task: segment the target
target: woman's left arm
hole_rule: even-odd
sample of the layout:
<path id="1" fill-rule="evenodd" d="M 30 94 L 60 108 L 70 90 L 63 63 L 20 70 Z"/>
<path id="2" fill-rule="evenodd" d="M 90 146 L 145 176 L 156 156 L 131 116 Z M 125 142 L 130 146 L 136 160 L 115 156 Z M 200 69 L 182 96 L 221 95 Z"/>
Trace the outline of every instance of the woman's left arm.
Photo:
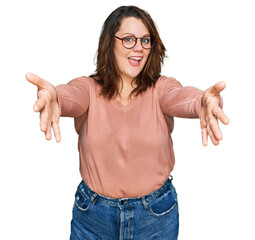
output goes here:
<path id="1" fill-rule="evenodd" d="M 201 127 L 202 133 L 202 141 L 204 146 L 207 146 L 208 142 L 208 135 L 209 135 L 214 145 L 218 145 L 220 140 L 222 139 L 222 134 L 219 127 L 218 119 L 224 124 L 228 124 L 229 120 L 223 112 L 222 107 L 222 99 L 219 93 L 224 89 L 226 84 L 224 82 L 220 82 L 209 88 L 205 91 L 201 91 L 201 90 L 194 87 L 183 87 L 176 79 L 163 76 L 157 81 L 157 88 L 159 92 L 159 100 L 161 108 L 164 114 L 169 115 L 173 117 L 190 118 L 200 118 Z"/>
<path id="2" fill-rule="evenodd" d="M 200 121 L 202 136 L 202 141 L 204 146 L 207 146 L 208 142 L 208 134 L 211 139 L 214 145 L 218 145 L 220 140 L 222 140 L 222 134 L 220 129 L 218 120 L 220 120 L 223 124 L 227 125 L 229 123 L 229 119 L 228 118 L 224 113 L 222 109 L 222 99 L 220 95 L 220 92 L 224 89 L 226 85 L 225 82 L 219 82 L 214 85 L 206 90 L 203 94 L 201 104 L 200 117 Z"/>

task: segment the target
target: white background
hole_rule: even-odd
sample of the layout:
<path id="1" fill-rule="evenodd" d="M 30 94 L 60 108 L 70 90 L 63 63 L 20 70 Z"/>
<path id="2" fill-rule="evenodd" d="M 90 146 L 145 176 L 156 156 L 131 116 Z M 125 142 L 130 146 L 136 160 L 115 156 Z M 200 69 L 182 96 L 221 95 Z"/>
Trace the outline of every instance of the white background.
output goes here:
<path id="1" fill-rule="evenodd" d="M 222 95 L 224 99 L 224 110 L 232 122 L 227 126 L 221 125 L 224 138 L 217 148 L 210 143 L 208 147 L 202 147 L 199 120 L 176 119 L 173 136 L 176 159 L 176 166 L 172 173 L 179 197 L 180 213 L 180 240 L 254 240 L 255 209 L 254 205 L 255 199 L 254 190 L 255 176 L 254 132 L 254 84 L 255 42 L 254 31 L 255 16 L 252 1 L 218 0 L 211 1 L 205 0 L 154 1 L 142 0 L 138 1 L 58 0 L 10 0 L 0 2 L 0 80 L 1 134 L 0 163 L 0 239 L 53 240 L 69 239 L 71 214 L 75 191 L 80 180 L 78 160 L 77 139 L 72 119 L 61 118 L 62 142 L 57 144 L 54 140 L 48 142 L 44 139 L 44 135 L 39 129 L 39 115 L 33 112 L 32 107 L 36 99 L 36 87 L 28 83 L 25 79 L 26 72 L 33 72 L 56 85 L 67 82 L 72 79 L 84 75 L 90 75 L 95 69 L 94 61 L 101 27 L 105 19 L 113 10 L 121 5 L 136 5 L 148 11 L 157 24 L 162 39 L 167 49 L 168 58 L 165 62 L 162 74 L 175 77 L 185 86 L 190 85 L 205 89 L 219 81 L 224 81 L 228 84 Z"/>

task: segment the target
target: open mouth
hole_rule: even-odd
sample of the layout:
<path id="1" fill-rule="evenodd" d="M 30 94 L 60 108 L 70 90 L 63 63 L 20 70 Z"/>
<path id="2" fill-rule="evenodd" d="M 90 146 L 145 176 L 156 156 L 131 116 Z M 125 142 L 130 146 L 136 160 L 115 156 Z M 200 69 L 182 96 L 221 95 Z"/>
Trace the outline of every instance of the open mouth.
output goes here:
<path id="1" fill-rule="evenodd" d="M 129 62 L 132 66 L 136 66 L 139 65 L 139 64 L 141 61 L 143 57 L 128 57 Z"/>

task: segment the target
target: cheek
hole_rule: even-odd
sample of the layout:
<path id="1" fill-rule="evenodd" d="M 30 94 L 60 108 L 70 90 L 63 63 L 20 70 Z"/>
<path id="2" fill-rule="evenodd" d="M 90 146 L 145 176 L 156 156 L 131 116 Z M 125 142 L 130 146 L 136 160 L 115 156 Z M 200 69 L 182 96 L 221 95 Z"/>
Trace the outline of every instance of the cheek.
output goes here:
<path id="1" fill-rule="evenodd" d="M 124 56 L 123 56 L 119 54 L 120 55 L 117 55 L 116 59 L 117 65 L 120 71 L 123 71 L 125 68 L 126 63 L 125 60 Z"/>
<path id="2" fill-rule="evenodd" d="M 147 62 L 150 54 L 150 51 L 144 58 L 144 64 L 143 62 L 144 66 Z"/>
<path id="3" fill-rule="evenodd" d="M 128 52 L 124 50 L 127 50 L 122 48 L 124 47 L 122 46 L 118 46 L 120 45 L 114 47 L 116 48 L 114 50 L 115 58 L 117 62 L 118 67 L 121 68 L 123 64 L 127 58 Z"/>
<path id="4" fill-rule="evenodd" d="M 148 50 L 146 57 L 146 61 L 147 61 L 150 55 L 151 50 Z"/>
<path id="5" fill-rule="evenodd" d="M 117 64 L 119 68 L 119 69 L 123 71 L 128 65 L 128 52 L 124 51 L 115 52 L 118 54 L 115 54 L 115 57 Z"/>

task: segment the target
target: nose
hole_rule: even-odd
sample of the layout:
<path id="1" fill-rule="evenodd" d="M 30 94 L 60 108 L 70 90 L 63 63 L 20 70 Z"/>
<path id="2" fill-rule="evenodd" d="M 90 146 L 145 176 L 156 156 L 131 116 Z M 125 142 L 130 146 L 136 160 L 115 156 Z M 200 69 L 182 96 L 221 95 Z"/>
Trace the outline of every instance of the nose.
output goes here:
<path id="1" fill-rule="evenodd" d="M 142 51 L 143 49 L 142 44 L 141 40 L 142 42 L 142 39 L 137 39 L 136 45 L 134 46 L 133 50 L 136 51 Z"/>

